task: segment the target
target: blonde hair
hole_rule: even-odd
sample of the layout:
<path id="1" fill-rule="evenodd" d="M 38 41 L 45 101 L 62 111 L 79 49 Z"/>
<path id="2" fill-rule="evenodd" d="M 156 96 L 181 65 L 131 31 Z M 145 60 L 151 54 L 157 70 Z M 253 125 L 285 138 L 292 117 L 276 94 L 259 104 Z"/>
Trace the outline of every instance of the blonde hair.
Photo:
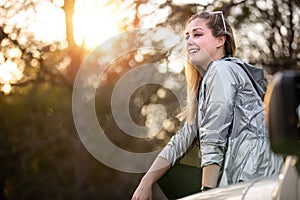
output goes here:
<path id="1" fill-rule="evenodd" d="M 207 20 L 206 26 L 212 31 L 213 36 L 217 37 L 224 35 L 226 36 L 226 40 L 224 44 L 224 51 L 226 56 L 232 56 L 235 54 L 236 48 L 232 28 L 224 18 L 222 12 L 204 12 L 192 15 L 188 21 L 186 22 L 186 28 L 190 22 L 198 18 Z M 185 72 L 187 84 L 187 104 L 183 114 L 182 114 L 186 121 L 191 124 L 194 123 L 197 112 L 197 102 L 199 88 L 202 77 L 200 73 L 197 68 L 190 63 L 185 66 Z"/>

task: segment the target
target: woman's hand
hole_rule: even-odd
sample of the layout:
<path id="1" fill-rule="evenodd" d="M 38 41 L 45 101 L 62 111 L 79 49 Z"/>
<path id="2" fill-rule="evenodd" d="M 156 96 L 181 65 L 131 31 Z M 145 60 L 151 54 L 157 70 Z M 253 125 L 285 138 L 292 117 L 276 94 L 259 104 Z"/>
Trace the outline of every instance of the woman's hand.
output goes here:
<path id="1" fill-rule="evenodd" d="M 141 182 L 135 191 L 133 195 L 132 200 L 152 200 L 152 184 L 147 183 L 143 182 Z"/>

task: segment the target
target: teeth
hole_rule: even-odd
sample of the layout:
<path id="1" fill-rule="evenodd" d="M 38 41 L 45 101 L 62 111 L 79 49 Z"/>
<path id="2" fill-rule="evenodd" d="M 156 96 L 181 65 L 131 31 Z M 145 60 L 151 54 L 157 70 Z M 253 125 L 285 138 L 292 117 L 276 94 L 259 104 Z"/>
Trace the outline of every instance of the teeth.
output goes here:
<path id="1" fill-rule="evenodd" d="M 191 49 L 190 48 L 189 53 L 195 53 L 199 51 L 199 49 Z"/>

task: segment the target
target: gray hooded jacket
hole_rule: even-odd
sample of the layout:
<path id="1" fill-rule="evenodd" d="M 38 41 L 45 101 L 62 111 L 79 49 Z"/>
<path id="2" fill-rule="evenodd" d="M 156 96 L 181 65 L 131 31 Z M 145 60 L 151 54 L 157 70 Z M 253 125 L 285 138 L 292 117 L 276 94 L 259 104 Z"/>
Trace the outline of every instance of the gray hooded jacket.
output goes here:
<path id="1" fill-rule="evenodd" d="M 187 123 L 182 127 L 178 133 L 173 136 L 165 147 L 158 156 L 164 158 L 174 165 L 177 159 L 181 157 L 189 148 L 197 135 L 197 130 L 199 126 L 199 129 L 201 167 L 212 164 L 216 164 L 221 167 L 222 173 L 219 186 L 223 186 L 260 177 L 265 177 L 275 174 L 279 174 L 283 163 L 282 157 L 275 155 L 270 149 L 269 138 L 264 119 L 264 104 L 261 98 L 255 90 L 249 78 L 243 69 L 235 63 L 223 59 L 212 62 L 206 71 L 201 84 L 199 92 L 198 111 L 197 121 L 192 125 Z"/>

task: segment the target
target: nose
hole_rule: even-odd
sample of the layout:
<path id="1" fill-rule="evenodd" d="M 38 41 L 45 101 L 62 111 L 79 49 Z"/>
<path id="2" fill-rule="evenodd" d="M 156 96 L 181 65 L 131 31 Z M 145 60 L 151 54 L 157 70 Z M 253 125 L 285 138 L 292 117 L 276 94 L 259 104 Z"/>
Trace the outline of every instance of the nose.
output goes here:
<path id="1" fill-rule="evenodd" d="M 188 37 L 186 41 L 187 46 L 194 44 L 194 42 L 192 38 L 193 37 Z"/>

